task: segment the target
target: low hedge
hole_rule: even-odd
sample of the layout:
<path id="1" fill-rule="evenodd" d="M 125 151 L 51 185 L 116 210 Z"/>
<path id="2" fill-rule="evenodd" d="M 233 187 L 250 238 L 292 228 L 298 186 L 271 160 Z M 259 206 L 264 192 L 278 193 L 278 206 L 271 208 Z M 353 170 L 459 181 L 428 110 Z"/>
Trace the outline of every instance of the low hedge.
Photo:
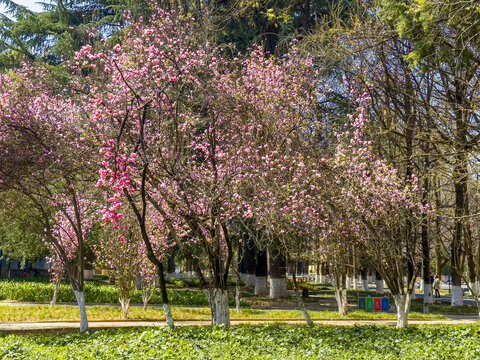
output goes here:
<path id="1" fill-rule="evenodd" d="M 52 298 L 54 290 L 54 284 L 42 282 L 18 281 L 0 281 L 0 300 L 12 300 L 26 302 L 39 302 L 43 303 L 50 302 Z M 118 303 L 118 290 L 113 286 L 86 282 L 84 288 L 84 294 L 86 303 Z M 203 292 L 197 291 L 177 289 L 168 289 L 167 291 L 170 303 L 173 305 L 208 305 L 207 300 Z M 61 284 L 57 297 L 57 302 L 76 302 L 75 297 L 69 284 Z M 156 288 L 149 303 L 154 304 L 162 304 L 160 289 Z M 141 292 L 136 290 L 131 302 L 138 304 L 142 304 Z M 231 305 L 234 305 L 234 299 L 230 299 Z"/>

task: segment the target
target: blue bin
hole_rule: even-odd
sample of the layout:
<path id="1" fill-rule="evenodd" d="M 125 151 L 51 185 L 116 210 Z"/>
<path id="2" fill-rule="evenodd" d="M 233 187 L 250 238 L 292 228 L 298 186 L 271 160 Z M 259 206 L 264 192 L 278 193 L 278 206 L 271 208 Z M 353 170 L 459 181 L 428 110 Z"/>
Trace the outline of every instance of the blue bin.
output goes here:
<path id="1" fill-rule="evenodd" d="M 388 312 L 389 310 L 389 298 L 385 297 L 386 298 L 382 298 L 381 305 L 381 311 L 385 311 Z"/>
<path id="2" fill-rule="evenodd" d="M 365 298 L 358 298 L 358 309 L 361 310 L 365 310 L 366 308 L 366 303 Z"/>

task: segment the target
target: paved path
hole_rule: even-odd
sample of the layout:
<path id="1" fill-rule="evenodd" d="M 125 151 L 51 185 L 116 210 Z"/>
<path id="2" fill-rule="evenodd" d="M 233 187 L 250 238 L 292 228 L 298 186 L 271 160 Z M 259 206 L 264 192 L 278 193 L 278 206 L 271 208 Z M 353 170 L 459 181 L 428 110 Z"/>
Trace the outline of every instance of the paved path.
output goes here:
<path id="1" fill-rule="evenodd" d="M 35 332 L 54 331 L 74 329 L 79 329 L 79 322 L 48 322 L 26 323 L 0 323 L 0 333 L 14 333 Z M 89 321 L 90 329 L 124 328 L 143 327 L 166 327 L 166 321 Z M 372 325 L 391 326 L 396 326 L 396 320 L 314 320 L 315 324 L 338 326 Z M 476 323 L 476 319 L 473 318 L 469 320 L 410 320 L 409 325 L 437 325 L 472 324 Z M 305 320 L 231 320 L 231 326 L 250 324 L 271 324 L 275 323 L 294 324 L 305 324 Z M 211 321 L 175 321 L 176 326 L 207 326 L 211 325 Z"/>

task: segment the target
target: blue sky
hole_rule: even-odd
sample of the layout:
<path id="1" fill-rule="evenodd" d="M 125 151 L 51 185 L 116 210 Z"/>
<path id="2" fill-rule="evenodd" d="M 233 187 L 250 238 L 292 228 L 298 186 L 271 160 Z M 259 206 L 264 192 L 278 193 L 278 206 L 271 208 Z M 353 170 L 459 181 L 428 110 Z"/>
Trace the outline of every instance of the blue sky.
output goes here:
<path id="1" fill-rule="evenodd" d="M 38 1 L 42 1 L 42 0 L 12 0 L 15 2 L 22 5 L 27 6 L 30 10 L 35 11 L 40 11 L 43 9 L 41 5 L 37 4 Z M 3 12 L 4 10 L 3 6 L 0 5 L 0 12 Z M 43 3 L 44 2 L 49 3 L 49 1 L 47 0 L 43 0 Z"/>

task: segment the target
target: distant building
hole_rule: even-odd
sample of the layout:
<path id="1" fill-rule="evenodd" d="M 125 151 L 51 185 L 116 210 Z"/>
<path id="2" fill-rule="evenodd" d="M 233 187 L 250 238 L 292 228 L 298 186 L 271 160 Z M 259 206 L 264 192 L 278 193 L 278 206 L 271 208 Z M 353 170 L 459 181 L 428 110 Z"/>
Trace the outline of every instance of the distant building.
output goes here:
<path id="1" fill-rule="evenodd" d="M 21 262 L 17 260 L 13 260 L 7 261 L 4 257 L 0 262 L 0 278 L 4 279 L 7 278 L 24 278 L 25 276 L 29 277 L 48 276 L 48 265 L 46 259 L 42 258 L 32 263 L 30 260 L 27 260 L 24 267 L 21 267 Z M 4 255 L 0 250 L 0 257 Z"/>

